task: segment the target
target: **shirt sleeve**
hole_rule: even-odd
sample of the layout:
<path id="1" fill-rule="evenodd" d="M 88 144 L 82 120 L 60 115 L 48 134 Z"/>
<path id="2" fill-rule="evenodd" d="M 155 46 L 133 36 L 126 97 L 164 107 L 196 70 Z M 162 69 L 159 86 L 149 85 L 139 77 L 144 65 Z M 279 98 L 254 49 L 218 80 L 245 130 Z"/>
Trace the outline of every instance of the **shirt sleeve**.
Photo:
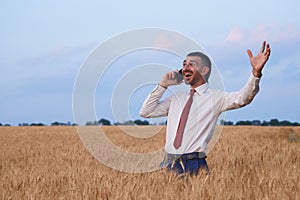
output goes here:
<path id="1" fill-rule="evenodd" d="M 148 118 L 152 117 L 150 118 L 158 117 L 167 116 L 171 100 L 171 97 L 166 98 L 164 101 L 159 101 L 166 90 L 167 89 L 159 85 L 148 95 L 148 96 L 144 102 L 140 110 L 140 115 L 143 117 Z"/>
<path id="2" fill-rule="evenodd" d="M 232 92 L 225 92 L 223 98 L 223 102 L 221 105 L 221 110 L 222 112 L 225 111 L 240 108 L 245 106 L 251 103 L 254 98 L 259 91 L 259 86 L 260 78 L 254 77 L 252 73 L 245 85 L 240 91 Z"/>

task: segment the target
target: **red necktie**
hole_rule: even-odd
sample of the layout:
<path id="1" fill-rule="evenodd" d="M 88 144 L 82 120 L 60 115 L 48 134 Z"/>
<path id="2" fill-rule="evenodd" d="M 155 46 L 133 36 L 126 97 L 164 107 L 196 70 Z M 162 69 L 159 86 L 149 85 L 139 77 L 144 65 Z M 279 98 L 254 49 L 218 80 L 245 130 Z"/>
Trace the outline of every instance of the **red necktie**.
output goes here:
<path id="1" fill-rule="evenodd" d="M 188 116 L 192 102 L 193 102 L 193 96 L 196 90 L 192 89 L 190 91 L 190 96 L 182 112 L 179 123 L 175 139 L 173 144 L 176 149 L 178 149 L 181 145 L 183 134 L 185 127 Z"/>

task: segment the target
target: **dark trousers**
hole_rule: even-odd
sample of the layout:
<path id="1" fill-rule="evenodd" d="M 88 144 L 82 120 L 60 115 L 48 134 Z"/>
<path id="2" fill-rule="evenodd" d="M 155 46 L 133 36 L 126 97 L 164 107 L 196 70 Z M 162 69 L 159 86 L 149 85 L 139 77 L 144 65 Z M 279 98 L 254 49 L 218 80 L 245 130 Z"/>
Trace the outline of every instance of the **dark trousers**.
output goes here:
<path id="1" fill-rule="evenodd" d="M 197 175 L 201 169 L 207 170 L 206 171 L 206 173 L 209 174 L 209 169 L 206 160 L 206 158 L 187 159 L 180 159 L 180 158 L 172 163 L 171 163 L 167 166 L 168 170 L 175 171 L 178 175 L 186 173 L 192 175 Z"/>

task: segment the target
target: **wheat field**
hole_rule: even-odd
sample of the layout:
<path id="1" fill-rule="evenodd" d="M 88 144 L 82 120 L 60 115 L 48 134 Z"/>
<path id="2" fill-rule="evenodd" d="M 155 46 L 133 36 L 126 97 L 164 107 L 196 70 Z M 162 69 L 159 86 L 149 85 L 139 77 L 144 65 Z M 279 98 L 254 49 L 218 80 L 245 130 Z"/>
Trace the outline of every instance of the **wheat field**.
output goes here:
<path id="1" fill-rule="evenodd" d="M 211 172 L 209 176 L 204 173 L 192 177 L 178 178 L 175 174 L 161 170 L 145 173 L 128 173 L 112 169 L 102 164 L 89 153 L 82 143 L 75 127 L 0 127 L 0 194 L 1 199 L 83 199 L 227 199 L 300 199 L 300 127 L 257 127 L 239 126 L 231 127 L 223 127 L 222 134 L 217 143 L 208 156 L 207 161 Z M 108 138 L 117 146 L 127 151 L 138 152 L 145 152 L 163 148 L 165 127 L 161 129 L 160 133 L 147 139 L 134 137 L 123 134 L 121 129 L 115 126 L 103 127 Z M 150 125 L 144 129 L 152 129 Z"/>

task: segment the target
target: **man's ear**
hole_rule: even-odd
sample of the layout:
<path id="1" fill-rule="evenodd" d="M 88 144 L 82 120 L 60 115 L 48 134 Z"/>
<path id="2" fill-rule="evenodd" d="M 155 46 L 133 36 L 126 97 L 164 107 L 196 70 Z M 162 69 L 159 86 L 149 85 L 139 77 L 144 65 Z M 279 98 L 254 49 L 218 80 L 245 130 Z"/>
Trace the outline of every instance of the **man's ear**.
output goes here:
<path id="1" fill-rule="evenodd" d="M 204 66 L 201 71 L 201 75 L 204 76 L 209 72 L 209 67 Z"/>

